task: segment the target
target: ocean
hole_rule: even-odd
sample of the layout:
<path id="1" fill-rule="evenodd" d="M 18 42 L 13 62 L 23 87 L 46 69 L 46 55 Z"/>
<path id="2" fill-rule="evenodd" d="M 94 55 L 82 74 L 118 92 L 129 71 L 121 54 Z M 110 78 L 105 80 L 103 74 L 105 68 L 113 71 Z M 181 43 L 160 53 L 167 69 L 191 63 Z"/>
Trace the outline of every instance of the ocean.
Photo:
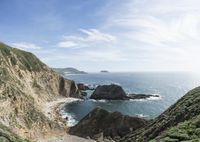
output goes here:
<path id="1" fill-rule="evenodd" d="M 157 94 L 161 97 L 157 98 L 151 98 L 143 100 L 110 101 L 106 100 L 100 100 L 98 101 L 89 99 L 76 101 L 69 103 L 65 104 L 65 105 L 61 111 L 62 117 L 68 117 L 68 126 L 73 126 L 79 121 L 88 113 L 96 107 L 99 106 L 107 110 L 112 112 L 114 111 L 118 111 L 126 115 L 143 117 L 147 119 L 152 119 L 159 115 L 169 107 L 173 104 L 186 93 L 190 90 L 200 85 L 200 76 L 196 74 L 188 73 L 183 73 L 179 72 L 173 73 L 174 72 L 166 73 L 155 72 L 147 73 L 143 72 L 139 73 L 94 73 L 84 74 L 70 75 L 66 75 L 65 78 L 74 80 L 77 83 L 84 83 L 90 85 L 117 84 L 123 87 L 124 90 L 128 93 L 136 93 L 153 94 Z M 88 95 L 91 95 L 92 91 L 88 91 Z"/>

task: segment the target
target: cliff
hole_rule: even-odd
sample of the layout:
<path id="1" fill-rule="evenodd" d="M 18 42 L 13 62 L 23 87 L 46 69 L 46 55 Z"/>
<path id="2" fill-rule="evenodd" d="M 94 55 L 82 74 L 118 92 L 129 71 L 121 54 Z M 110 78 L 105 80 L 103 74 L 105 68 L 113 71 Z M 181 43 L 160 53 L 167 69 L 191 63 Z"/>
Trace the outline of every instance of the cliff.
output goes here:
<path id="1" fill-rule="evenodd" d="M 58 123 L 51 120 L 44 115 L 41 110 L 41 105 L 46 102 L 53 100 L 60 95 L 68 97 L 75 97 L 80 98 L 81 94 L 76 85 L 73 81 L 66 80 L 51 69 L 46 65 L 39 60 L 36 56 L 31 53 L 23 51 L 18 49 L 12 48 L 0 42 L 0 106 L 0 122 L 10 128 L 15 132 L 21 135 L 25 135 L 30 137 L 38 135 L 42 135 L 50 130 L 57 130 L 61 129 Z"/>

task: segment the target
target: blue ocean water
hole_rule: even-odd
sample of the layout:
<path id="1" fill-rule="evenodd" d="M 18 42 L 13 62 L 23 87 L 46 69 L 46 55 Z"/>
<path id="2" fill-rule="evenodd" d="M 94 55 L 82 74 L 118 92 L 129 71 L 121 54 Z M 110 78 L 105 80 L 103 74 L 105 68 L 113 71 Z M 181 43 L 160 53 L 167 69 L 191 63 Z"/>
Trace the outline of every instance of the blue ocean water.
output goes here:
<path id="1" fill-rule="evenodd" d="M 77 84 L 78 83 L 83 83 L 91 85 L 116 84 L 121 85 L 127 93 L 135 93 L 154 94 L 158 94 L 161 96 L 158 98 L 152 98 L 145 100 L 140 100 L 118 101 L 109 101 L 103 100 L 97 101 L 89 99 L 84 101 L 76 101 L 65 105 L 62 111 L 63 114 L 68 116 L 69 120 L 69 126 L 73 126 L 75 124 L 94 108 L 98 106 L 110 111 L 118 111 L 124 114 L 132 116 L 138 116 L 145 117 L 148 119 L 154 118 L 160 114 L 179 99 L 187 92 L 195 87 L 200 86 L 200 76 L 195 74 L 189 73 L 162 73 L 154 72 L 148 73 L 142 72 L 140 73 L 96 73 L 73 75 L 68 75 L 64 78 L 75 80 Z M 90 94 L 93 92 L 87 92 Z"/>

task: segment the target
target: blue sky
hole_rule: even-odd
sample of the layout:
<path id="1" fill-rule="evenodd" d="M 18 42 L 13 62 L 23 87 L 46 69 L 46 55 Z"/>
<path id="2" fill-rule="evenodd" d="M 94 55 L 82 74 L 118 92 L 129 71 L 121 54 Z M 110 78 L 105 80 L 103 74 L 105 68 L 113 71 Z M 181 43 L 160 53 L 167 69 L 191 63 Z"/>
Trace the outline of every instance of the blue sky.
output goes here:
<path id="1" fill-rule="evenodd" d="M 4 42 L 14 47 L 29 51 L 34 53 L 45 63 L 52 67 L 75 67 L 81 70 L 89 71 L 93 72 L 101 70 L 120 71 L 199 71 L 200 65 L 197 61 L 200 60 L 200 4 L 199 0 L 172 0 L 94 0 L 6 0 L 0 0 L 0 41 Z"/>

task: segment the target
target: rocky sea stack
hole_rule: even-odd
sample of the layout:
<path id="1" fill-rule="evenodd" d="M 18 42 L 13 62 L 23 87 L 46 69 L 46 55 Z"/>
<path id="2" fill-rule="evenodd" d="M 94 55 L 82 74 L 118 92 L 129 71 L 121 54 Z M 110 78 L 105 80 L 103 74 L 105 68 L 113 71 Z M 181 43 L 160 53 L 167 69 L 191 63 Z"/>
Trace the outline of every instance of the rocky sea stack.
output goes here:
<path id="1" fill-rule="evenodd" d="M 70 128 L 69 133 L 75 135 L 87 138 L 88 137 L 101 141 L 105 140 L 106 139 L 111 140 L 115 140 L 119 139 L 127 134 L 147 125 L 148 121 L 142 118 L 135 117 L 131 117 L 126 115 L 123 115 L 119 112 L 109 112 L 98 107 L 93 110 L 82 119 L 78 124 L 73 127 Z"/>
<path id="2" fill-rule="evenodd" d="M 90 99 L 101 100 L 99 99 L 114 100 L 124 100 L 128 99 L 125 92 L 121 86 L 113 84 L 109 85 L 101 85 L 97 87 L 91 96 Z"/>

